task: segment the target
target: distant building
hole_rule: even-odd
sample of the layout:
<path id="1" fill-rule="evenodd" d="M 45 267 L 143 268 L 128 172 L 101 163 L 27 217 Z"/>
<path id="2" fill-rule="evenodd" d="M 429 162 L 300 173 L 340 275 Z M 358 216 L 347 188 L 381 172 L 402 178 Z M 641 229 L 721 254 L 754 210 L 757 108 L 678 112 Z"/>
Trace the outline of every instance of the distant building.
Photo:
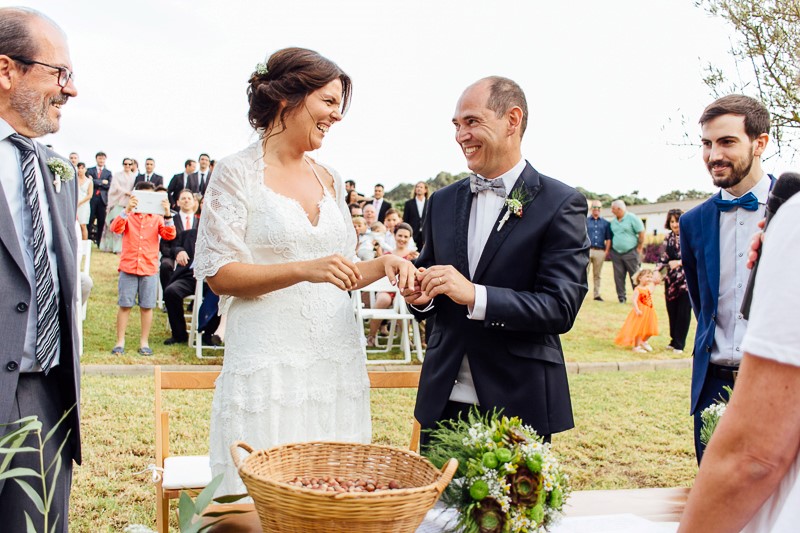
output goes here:
<path id="1" fill-rule="evenodd" d="M 673 209 L 680 209 L 685 212 L 702 203 L 706 199 L 693 199 L 689 200 L 677 201 L 639 205 L 628 205 L 626 210 L 639 216 L 645 226 L 646 235 L 658 235 L 665 234 L 669 231 L 665 228 L 667 213 Z M 609 207 L 601 209 L 601 216 L 610 221 L 614 216 Z"/>

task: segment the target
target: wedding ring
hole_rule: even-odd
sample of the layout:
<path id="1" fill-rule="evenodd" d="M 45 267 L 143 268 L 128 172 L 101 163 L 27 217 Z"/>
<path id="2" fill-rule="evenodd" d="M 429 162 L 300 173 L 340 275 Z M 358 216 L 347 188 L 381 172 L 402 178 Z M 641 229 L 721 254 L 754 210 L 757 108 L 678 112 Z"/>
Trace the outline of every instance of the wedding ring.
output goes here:
<path id="1" fill-rule="evenodd" d="M 439 281 L 439 285 L 442 285 L 444 283 L 443 279 L 444 278 L 440 276 L 438 279 Z"/>

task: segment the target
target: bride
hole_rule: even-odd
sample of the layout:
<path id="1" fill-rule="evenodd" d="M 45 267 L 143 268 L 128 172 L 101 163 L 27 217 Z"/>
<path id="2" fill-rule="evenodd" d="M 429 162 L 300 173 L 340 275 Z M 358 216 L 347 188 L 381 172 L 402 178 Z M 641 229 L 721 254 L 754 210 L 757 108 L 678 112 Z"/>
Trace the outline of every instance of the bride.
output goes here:
<path id="1" fill-rule="evenodd" d="M 218 162 L 206 192 L 196 247 L 195 277 L 206 280 L 214 292 L 221 295 L 220 310 L 227 313 L 225 358 L 213 399 L 210 438 L 210 459 L 213 476 L 225 473 L 218 495 L 246 492 L 230 457 L 229 445 L 239 439 L 259 449 L 291 442 L 318 440 L 370 442 L 369 384 L 357 325 L 347 291 L 364 286 L 386 275 L 403 287 L 414 285 L 414 265 L 392 254 L 368 262 L 352 263 L 356 242 L 341 177 L 333 169 L 310 158 L 306 153 L 318 149 L 331 127 L 341 120 L 351 97 L 351 80 L 337 65 L 313 51 L 291 47 L 274 53 L 265 64 L 259 64 L 249 80 L 249 121 L 261 137 L 254 144 Z"/>

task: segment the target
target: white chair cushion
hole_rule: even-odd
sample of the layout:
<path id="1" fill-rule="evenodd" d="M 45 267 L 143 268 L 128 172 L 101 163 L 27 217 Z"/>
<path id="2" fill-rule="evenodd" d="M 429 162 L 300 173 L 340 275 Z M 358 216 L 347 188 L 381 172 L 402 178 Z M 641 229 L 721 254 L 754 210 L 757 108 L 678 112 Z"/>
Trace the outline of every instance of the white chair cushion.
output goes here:
<path id="1" fill-rule="evenodd" d="M 208 456 L 169 456 L 164 461 L 164 467 L 162 487 L 164 490 L 173 489 L 203 488 L 208 485 L 212 480 L 212 476 Z"/>

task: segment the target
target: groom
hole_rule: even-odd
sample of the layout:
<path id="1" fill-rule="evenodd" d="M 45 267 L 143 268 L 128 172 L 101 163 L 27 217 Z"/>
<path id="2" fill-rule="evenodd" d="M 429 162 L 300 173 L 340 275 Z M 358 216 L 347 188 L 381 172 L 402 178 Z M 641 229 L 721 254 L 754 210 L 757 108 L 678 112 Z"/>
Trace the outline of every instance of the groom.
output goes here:
<path id="1" fill-rule="evenodd" d="M 424 228 L 425 245 L 416 263 L 421 273 L 416 291 L 403 294 L 419 319 L 435 315 L 435 324 L 428 337 L 426 357 L 422 369 L 415 414 L 423 429 L 436 427 L 438 421 L 457 418 L 476 403 L 483 412 L 501 407 L 508 416 L 517 416 L 545 437 L 574 427 L 566 370 L 559 335 L 570 331 L 588 289 L 586 269 L 590 252 L 586 229 L 587 201 L 580 193 L 558 181 L 540 174 L 521 155 L 521 139 L 527 125 L 528 111 L 524 93 L 514 81 L 500 77 L 488 77 L 469 86 L 458 101 L 453 121 L 457 140 L 474 175 L 436 192 L 429 200 Z M 512 213 L 507 203 L 519 203 L 522 209 Z"/>

